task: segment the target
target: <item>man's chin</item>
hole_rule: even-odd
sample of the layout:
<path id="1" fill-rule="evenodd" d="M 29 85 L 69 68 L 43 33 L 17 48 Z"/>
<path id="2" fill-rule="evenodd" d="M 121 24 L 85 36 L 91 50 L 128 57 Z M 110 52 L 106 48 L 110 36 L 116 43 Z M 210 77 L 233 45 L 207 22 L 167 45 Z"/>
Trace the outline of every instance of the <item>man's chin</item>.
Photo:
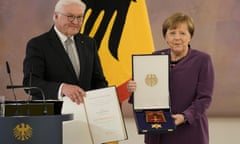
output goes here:
<path id="1" fill-rule="evenodd" d="M 79 29 L 73 28 L 69 30 L 69 34 L 74 35 L 78 34 L 80 31 Z"/>

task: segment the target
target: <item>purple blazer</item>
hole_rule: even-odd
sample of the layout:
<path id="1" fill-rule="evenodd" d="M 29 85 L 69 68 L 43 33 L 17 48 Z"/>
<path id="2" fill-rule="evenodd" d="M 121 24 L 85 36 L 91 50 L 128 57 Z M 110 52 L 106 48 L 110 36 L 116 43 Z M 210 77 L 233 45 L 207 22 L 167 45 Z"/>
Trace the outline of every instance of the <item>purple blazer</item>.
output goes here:
<path id="1" fill-rule="evenodd" d="M 174 67 L 170 69 L 170 97 L 171 107 L 172 113 L 184 113 L 188 119 L 188 123 L 181 125 L 177 127 L 176 131 L 168 133 L 155 135 L 147 134 L 145 136 L 145 143 L 148 144 L 204 144 L 209 144 L 209 137 L 208 122 L 206 112 L 210 105 L 212 100 L 213 91 L 214 83 L 214 74 L 213 65 L 210 56 L 207 54 L 190 48 L 187 56 L 183 59 Z M 154 54 L 159 54 L 161 53 L 170 54 L 170 49 L 165 49 L 163 50 L 154 52 Z"/>

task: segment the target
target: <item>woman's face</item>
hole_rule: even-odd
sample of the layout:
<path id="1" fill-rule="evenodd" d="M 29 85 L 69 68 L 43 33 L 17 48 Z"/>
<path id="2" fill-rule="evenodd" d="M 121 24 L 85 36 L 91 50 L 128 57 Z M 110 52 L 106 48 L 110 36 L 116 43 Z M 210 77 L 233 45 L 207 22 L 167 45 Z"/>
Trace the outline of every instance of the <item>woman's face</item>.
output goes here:
<path id="1" fill-rule="evenodd" d="M 179 23 L 175 29 L 168 29 L 166 33 L 165 39 L 170 48 L 173 54 L 180 55 L 184 53 L 188 50 L 188 45 L 191 39 L 191 36 L 188 30 L 188 27 L 186 23 Z"/>

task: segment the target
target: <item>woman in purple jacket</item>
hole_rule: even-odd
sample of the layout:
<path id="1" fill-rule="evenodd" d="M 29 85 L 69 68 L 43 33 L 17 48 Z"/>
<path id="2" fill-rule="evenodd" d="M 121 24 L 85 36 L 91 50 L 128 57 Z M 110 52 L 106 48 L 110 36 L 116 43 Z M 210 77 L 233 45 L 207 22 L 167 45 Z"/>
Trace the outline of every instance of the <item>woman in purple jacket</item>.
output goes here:
<path id="1" fill-rule="evenodd" d="M 162 26 L 162 32 L 165 40 L 169 46 L 169 48 L 164 50 L 156 51 L 152 54 L 166 54 L 170 55 L 170 97 L 172 114 L 172 118 L 174 119 L 177 129 L 173 132 L 161 134 L 145 134 L 145 143 L 148 144 L 209 144 L 209 137 L 208 122 L 206 112 L 210 105 L 212 100 L 213 91 L 214 83 L 214 72 L 212 62 L 210 56 L 207 54 L 191 48 L 190 43 L 194 33 L 194 25 L 193 20 L 189 16 L 182 13 L 175 13 L 169 17 L 165 20 Z M 137 87 L 136 81 L 130 80 L 127 88 L 129 92 L 134 92 Z M 130 98 L 129 102 L 132 102 L 132 98 Z"/>

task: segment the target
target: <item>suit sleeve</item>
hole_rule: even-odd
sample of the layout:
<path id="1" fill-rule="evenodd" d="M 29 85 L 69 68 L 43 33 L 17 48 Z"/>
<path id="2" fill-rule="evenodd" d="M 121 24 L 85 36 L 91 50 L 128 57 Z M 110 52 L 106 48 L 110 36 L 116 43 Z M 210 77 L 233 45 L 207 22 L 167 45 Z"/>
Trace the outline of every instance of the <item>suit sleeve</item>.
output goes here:
<path id="1" fill-rule="evenodd" d="M 61 83 L 52 81 L 46 81 L 45 70 L 45 62 L 44 53 L 42 49 L 43 46 L 44 48 L 44 45 L 38 41 L 37 41 L 33 39 L 28 42 L 26 50 L 26 56 L 24 60 L 23 66 L 23 70 L 24 74 L 23 83 L 24 85 L 28 85 L 31 83 L 32 86 L 35 86 L 40 88 L 43 90 L 46 97 L 46 99 L 57 99 L 58 91 L 59 87 Z M 41 99 L 43 98 L 41 93 L 40 92 L 36 90 L 32 90 L 31 93 L 31 94 L 33 97 L 33 99 Z M 30 76 L 31 74 L 31 78 L 30 80 Z"/>
<path id="2" fill-rule="evenodd" d="M 98 53 L 96 44 L 95 39 L 93 45 L 94 49 L 94 63 L 93 78 L 91 83 L 92 85 L 91 87 L 94 89 L 106 87 L 108 86 L 108 83 L 105 78 L 102 67 L 100 59 Z"/>

